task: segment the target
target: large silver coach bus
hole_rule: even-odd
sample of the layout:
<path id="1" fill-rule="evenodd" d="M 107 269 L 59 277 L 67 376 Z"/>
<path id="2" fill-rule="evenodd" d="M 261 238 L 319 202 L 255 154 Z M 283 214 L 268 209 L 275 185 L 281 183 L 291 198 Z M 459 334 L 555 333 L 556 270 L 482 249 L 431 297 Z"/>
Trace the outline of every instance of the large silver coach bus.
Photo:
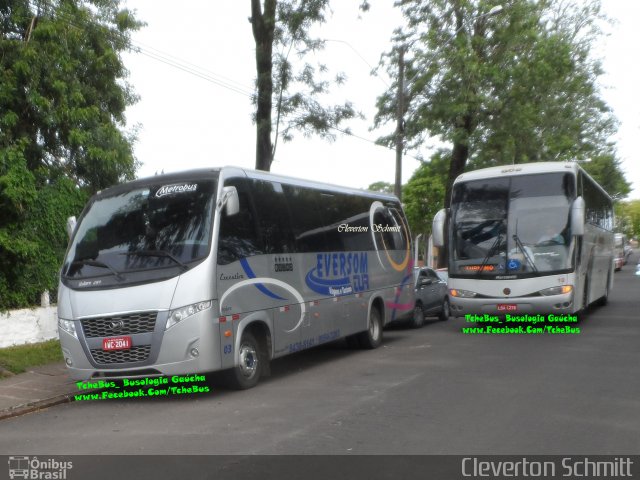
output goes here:
<path id="1" fill-rule="evenodd" d="M 461 174 L 453 184 L 450 211 L 441 210 L 435 217 L 433 227 L 434 245 L 439 246 L 448 245 L 448 283 L 451 315 L 456 316 L 471 314 L 570 314 L 585 310 L 592 302 L 606 303 L 613 284 L 614 256 L 614 215 L 611 197 L 575 162 L 540 162 L 482 169 Z"/>
<path id="2" fill-rule="evenodd" d="M 63 354 L 71 376 L 77 380 L 183 374 L 223 370 L 236 388 L 252 388 L 268 370 L 271 359 L 344 337 L 350 345 L 373 349 L 380 344 L 386 323 L 412 315 L 413 285 L 410 231 L 399 201 L 395 196 L 346 188 L 231 167 L 149 177 L 100 191 L 89 201 L 72 232 L 70 244 L 62 267 L 58 297 L 59 331 Z"/>

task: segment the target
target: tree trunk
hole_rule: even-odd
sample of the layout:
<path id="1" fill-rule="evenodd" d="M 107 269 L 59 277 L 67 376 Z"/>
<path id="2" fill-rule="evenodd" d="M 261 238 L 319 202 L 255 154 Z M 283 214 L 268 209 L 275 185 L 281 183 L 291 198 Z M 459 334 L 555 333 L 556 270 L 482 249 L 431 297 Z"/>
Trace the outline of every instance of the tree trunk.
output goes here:
<path id="1" fill-rule="evenodd" d="M 445 200 L 444 204 L 445 208 L 449 208 L 451 203 L 452 184 L 458 176 L 463 173 L 469 156 L 469 138 L 473 129 L 471 116 L 466 114 L 461 128 L 463 135 L 459 136 L 454 142 L 451 157 L 448 180 L 446 185 Z"/>
<path id="2" fill-rule="evenodd" d="M 256 169 L 260 170 L 269 171 L 273 160 L 273 147 L 271 139 L 272 127 L 271 117 L 273 84 L 272 75 L 272 50 L 274 38 L 275 14 L 277 0 L 264 0 L 264 14 L 259 0 L 251 0 L 252 15 L 251 19 L 253 34 L 256 46 L 257 92 L 256 107 Z"/>

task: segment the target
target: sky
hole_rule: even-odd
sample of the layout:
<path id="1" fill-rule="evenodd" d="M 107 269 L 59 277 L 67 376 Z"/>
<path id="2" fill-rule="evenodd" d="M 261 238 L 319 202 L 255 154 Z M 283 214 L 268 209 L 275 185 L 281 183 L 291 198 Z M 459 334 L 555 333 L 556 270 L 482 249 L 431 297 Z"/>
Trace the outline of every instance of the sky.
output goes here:
<path id="1" fill-rule="evenodd" d="M 128 81 L 140 99 L 126 111 L 128 128 L 137 128 L 136 157 L 142 165 L 138 172 L 139 177 L 188 169 L 231 165 L 249 168 L 255 167 L 255 126 L 252 121 L 253 108 L 250 98 L 255 77 L 254 42 L 249 21 L 250 5 L 247 0 L 220 2 L 189 0 L 178 7 L 174 0 L 126 0 L 125 5 L 137 12 L 137 18 L 148 24 L 132 35 L 132 42 L 141 51 L 124 54 L 124 62 L 130 73 Z M 369 74 L 383 53 L 389 49 L 393 30 L 402 24 L 402 19 L 392 0 L 373 0 L 371 11 L 361 14 L 358 0 L 332 2 L 333 12 L 320 32 L 329 41 L 318 60 L 326 63 L 332 75 L 343 71 L 348 78 L 344 84 L 331 90 L 331 102 L 351 101 L 366 118 L 348 123 L 352 136 L 337 132 L 333 142 L 296 133 L 292 142 L 279 141 L 271 172 L 363 189 L 377 181 L 395 182 L 395 151 L 373 144 L 380 133 L 370 131 L 375 113 L 375 100 L 392 81 L 382 72 L 375 76 Z M 602 0 L 603 9 L 616 23 L 604 28 L 608 34 L 594 50 L 594 54 L 602 59 L 606 74 L 601 78 L 602 94 L 621 123 L 615 139 L 623 168 L 634 189 L 628 198 L 640 199 L 640 163 L 636 159 L 640 144 L 640 90 L 636 87 L 640 72 L 640 34 L 634 26 L 640 16 L 640 2 L 633 0 Z M 410 151 L 403 159 L 402 178 L 405 184 L 420 164 Z M 435 141 L 418 152 L 427 159 L 439 143 Z M 383 133 L 393 132 L 394 125 L 388 125 Z"/>

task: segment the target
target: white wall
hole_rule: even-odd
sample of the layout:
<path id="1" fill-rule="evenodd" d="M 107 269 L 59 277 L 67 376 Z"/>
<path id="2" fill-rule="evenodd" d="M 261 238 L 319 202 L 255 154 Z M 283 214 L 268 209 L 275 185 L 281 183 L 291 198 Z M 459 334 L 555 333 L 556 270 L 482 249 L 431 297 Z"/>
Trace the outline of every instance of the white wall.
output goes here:
<path id="1" fill-rule="evenodd" d="M 40 342 L 58 338 L 57 323 L 57 315 L 56 306 L 49 306 L 30 309 L 13 310 L 8 312 L 0 313 L 0 348 L 11 346 Z"/>

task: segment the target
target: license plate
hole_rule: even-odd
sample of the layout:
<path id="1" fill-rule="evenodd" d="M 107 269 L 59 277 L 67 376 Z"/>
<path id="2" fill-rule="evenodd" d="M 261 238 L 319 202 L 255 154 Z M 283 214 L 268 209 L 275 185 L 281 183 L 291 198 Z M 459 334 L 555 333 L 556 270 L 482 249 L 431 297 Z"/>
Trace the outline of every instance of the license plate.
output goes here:
<path id="1" fill-rule="evenodd" d="M 130 349 L 132 344 L 131 337 L 129 336 L 123 336 L 119 337 L 112 337 L 103 339 L 102 349 L 106 351 L 123 350 Z"/>
<path id="2" fill-rule="evenodd" d="M 498 304 L 497 306 L 497 310 L 501 312 L 512 312 L 517 311 L 517 305 L 515 304 Z"/>

